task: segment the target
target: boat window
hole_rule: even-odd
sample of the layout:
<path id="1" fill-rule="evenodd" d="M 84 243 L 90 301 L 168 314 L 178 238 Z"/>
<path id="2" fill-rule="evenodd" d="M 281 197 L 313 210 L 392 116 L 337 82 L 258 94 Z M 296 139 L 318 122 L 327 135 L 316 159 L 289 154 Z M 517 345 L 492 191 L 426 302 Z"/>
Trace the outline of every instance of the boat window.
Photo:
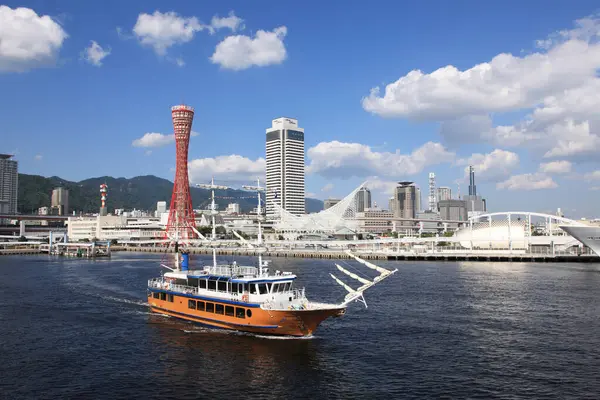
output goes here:
<path id="1" fill-rule="evenodd" d="M 175 282 L 174 283 L 178 285 L 188 285 L 188 281 L 185 279 L 175 279 Z"/>
<path id="2" fill-rule="evenodd" d="M 208 312 L 213 313 L 214 311 L 214 303 L 211 303 L 207 302 L 206 305 L 206 312 Z"/>
<path id="3" fill-rule="evenodd" d="M 271 293 L 271 289 L 273 285 L 272 283 L 268 283 L 266 284 L 267 286 L 267 292 L 270 293 Z"/>
<path id="4" fill-rule="evenodd" d="M 160 294 L 160 300 L 164 300 L 162 301 L 166 300 L 166 293 L 162 292 Z"/>
<path id="5" fill-rule="evenodd" d="M 239 283 L 238 286 L 238 293 L 243 293 L 244 289 L 244 285 L 243 283 Z"/>
<path id="6" fill-rule="evenodd" d="M 236 307 L 235 312 L 236 310 L 236 317 L 239 318 L 244 319 L 245 317 L 245 309 L 243 308 Z"/>
<path id="7" fill-rule="evenodd" d="M 208 290 L 216 290 L 216 281 L 214 280 L 210 280 L 209 278 L 208 283 Z"/>
<path id="8" fill-rule="evenodd" d="M 199 287 L 202 289 L 206 289 L 207 287 L 207 280 L 205 279 L 200 279 L 199 282 Z"/>
<path id="9" fill-rule="evenodd" d="M 225 315 L 230 316 L 234 316 L 234 307 L 230 306 L 226 306 L 225 309 Z"/>
<path id="10" fill-rule="evenodd" d="M 250 293 L 252 294 L 256 294 L 258 293 L 256 287 L 258 285 L 251 283 L 253 284 L 249 284 L 250 289 Z"/>
<path id="11" fill-rule="evenodd" d="M 238 291 L 238 283 L 231 283 L 231 290 L 229 290 L 233 293 L 237 293 Z"/>
<path id="12" fill-rule="evenodd" d="M 205 309 L 205 303 L 202 301 L 197 301 L 197 310 L 202 311 L 206 310 Z"/>
<path id="13" fill-rule="evenodd" d="M 266 284 L 262 283 L 260 284 L 258 284 L 259 292 L 260 294 L 264 294 L 268 293 L 267 290 Z"/>
<path id="14" fill-rule="evenodd" d="M 158 292 L 154 292 L 153 294 L 153 298 L 158 299 L 159 299 L 160 296 Z"/>
<path id="15" fill-rule="evenodd" d="M 174 302 L 174 295 L 172 294 L 168 294 L 167 296 L 167 300 L 170 302 Z"/>
<path id="16" fill-rule="evenodd" d="M 279 286 L 279 291 L 280 293 L 285 291 L 286 289 L 286 283 L 280 283 Z"/>
<path id="17" fill-rule="evenodd" d="M 188 285 L 194 287 L 198 287 L 199 283 L 199 279 L 197 278 L 188 278 Z"/>
<path id="18" fill-rule="evenodd" d="M 252 311 L 249 309 L 247 309 L 246 314 L 248 318 L 251 318 L 252 316 Z"/>
<path id="19" fill-rule="evenodd" d="M 215 313 L 218 314 L 224 314 L 224 306 L 221 304 L 215 304 Z"/>
<path id="20" fill-rule="evenodd" d="M 218 281 L 217 283 L 218 287 L 218 291 L 226 292 L 227 290 L 227 282 L 225 281 Z"/>
<path id="21" fill-rule="evenodd" d="M 196 309 L 196 301 L 194 300 L 188 300 L 188 308 L 191 309 Z"/>
<path id="22" fill-rule="evenodd" d="M 285 285 L 285 291 L 289 291 L 291 289 L 292 283 L 293 282 L 287 282 Z"/>

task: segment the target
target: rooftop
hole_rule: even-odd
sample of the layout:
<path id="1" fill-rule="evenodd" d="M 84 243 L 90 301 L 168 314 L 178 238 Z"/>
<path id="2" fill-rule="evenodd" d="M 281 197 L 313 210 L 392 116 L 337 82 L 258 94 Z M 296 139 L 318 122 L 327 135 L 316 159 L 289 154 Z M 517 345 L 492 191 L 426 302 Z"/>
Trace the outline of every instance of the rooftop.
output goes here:
<path id="1" fill-rule="evenodd" d="M 7 154 L 0 154 L 0 159 L 9 159 L 13 157 L 15 155 Z"/>

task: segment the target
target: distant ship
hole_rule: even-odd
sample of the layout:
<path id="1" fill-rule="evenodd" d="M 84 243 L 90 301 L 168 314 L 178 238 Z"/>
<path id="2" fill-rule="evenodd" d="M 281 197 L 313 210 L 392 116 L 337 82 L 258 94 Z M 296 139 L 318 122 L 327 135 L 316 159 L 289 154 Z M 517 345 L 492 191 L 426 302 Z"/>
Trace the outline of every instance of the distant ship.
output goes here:
<path id="1" fill-rule="evenodd" d="M 560 228 L 592 250 L 596 255 L 600 256 L 600 226 L 570 225 L 561 225 Z"/>
<path id="2" fill-rule="evenodd" d="M 348 292 L 343 301 L 338 304 L 322 303 L 309 300 L 306 296 L 304 288 L 296 288 L 294 284 L 296 277 L 293 273 L 276 271 L 270 275 L 268 263 L 260 261 L 259 267 L 232 264 L 207 266 L 200 270 L 188 270 L 189 254 L 183 252 L 175 254 L 178 268 L 160 277 L 148 280 L 148 302 L 152 311 L 159 313 L 210 326 L 260 334 L 299 336 L 311 336 L 322 321 L 330 317 L 338 317 L 346 313 L 347 304 L 359 299 L 366 305 L 363 295 L 365 290 L 396 272 L 382 268 L 364 260 L 349 252 L 354 259 L 380 274 L 371 281 L 337 265 L 338 270 L 363 284 L 357 290 L 353 289 L 332 274 L 333 279 L 345 288 Z"/>

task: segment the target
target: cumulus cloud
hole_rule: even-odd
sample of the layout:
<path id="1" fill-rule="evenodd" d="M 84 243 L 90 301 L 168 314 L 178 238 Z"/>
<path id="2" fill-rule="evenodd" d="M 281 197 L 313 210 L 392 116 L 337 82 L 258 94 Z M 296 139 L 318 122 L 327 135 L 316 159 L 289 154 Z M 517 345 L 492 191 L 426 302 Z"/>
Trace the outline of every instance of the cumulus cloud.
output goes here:
<path id="1" fill-rule="evenodd" d="M 329 192 L 333 189 L 334 185 L 331 183 L 329 183 L 324 186 L 323 187 L 321 190 L 323 192 Z"/>
<path id="2" fill-rule="evenodd" d="M 552 174 L 563 174 L 571 172 L 572 166 L 571 162 L 564 160 L 559 161 L 554 161 L 540 164 L 539 171 L 543 173 Z"/>
<path id="3" fill-rule="evenodd" d="M 12 8 L 0 4 L 0 72 L 23 72 L 37 67 L 54 65 L 64 41 L 68 36 L 61 26 L 50 17 L 46 15 L 40 17 L 34 10 L 27 8 Z"/>
<path id="4" fill-rule="evenodd" d="M 87 48 L 84 49 L 81 56 L 84 60 L 93 65 L 98 67 L 102 66 L 102 60 L 106 57 L 111 53 L 111 48 L 104 49 L 95 41 L 92 40 Z"/>
<path id="5" fill-rule="evenodd" d="M 232 10 L 227 17 L 223 17 L 221 18 L 217 15 L 213 16 L 211 20 L 210 29 L 211 33 L 214 33 L 214 31 L 220 29 L 227 28 L 234 32 L 239 30 L 243 30 L 245 26 L 243 25 L 244 20 L 236 16 Z"/>
<path id="6" fill-rule="evenodd" d="M 236 70 L 243 70 L 255 66 L 259 67 L 282 63 L 286 59 L 287 55 L 285 45 L 283 41 L 287 33 L 287 29 L 284 25 L 271 31 L 267 31 L 259 30 L 253 38 L 245 35 L 237 35 L 227 37 L 216 46 L 214 54 L 210 58 L 211 62 L 215 64 L 219 64 L 222 68 Z"/>
<path id="7" fill-rule="evenodd" d="M 512 176 L 508 179 L 502 182 L 496 184 L 497 189 L 516 190 L 530 190 L 551 189 L 559 186 L 552 180 L 552 178 L 542 173 L 527 173 L 529 174 L 524 174 Z"/>
<path id="8" fill-rule="evenodd" d="M 505 178 L 510 175 L 513 170 L 519 165 L 519 156 L 515 153 L 500 149 L 496 149 L 491 152 L 486 154 L 474 153 L 471 157 L 457 160 L 457 165 L 465 165 L 465 177 L 468 176 L 469 166 L 473 166 L 478 180 L 487 181 L 497 181 Z"/>
<path id="9" fill-rule="evenodd" d="M 154 133 L 148 133 L 144 134 L 141 138 L 136 139 L 131 143 L 135 147 L 159 147 L 167 145 L 175 141 L 174 134 L 168 135 L 152 132 Z"/>
<path id="10" fill-rule="evenodd" d="M 357 143 L 348 143 L 336 141 L 322 142 L 309 149 L 307 153 L 310 162 L 306 169 L 308 173 L 317 173 L 326 177 L 333 177 L 348 178 L 353 176 L 362 177 L 373 175 L 400 177 L 420 173 L 426 166 L 453 161 L 455 155 L 444 148 L 440 143 L 428 142 L 409 154 L 401 154 L 398 149 L 395 153 L 374 151 L 370 146 Z"/>
<path id="11" fill-rule="evenodd" d="M 263 178 L 265 174 L 266 166 L 265 160 L 261 158 L 254 160 L 238 155 L 226 155 L 213 158 L 194 159 L 189 162 L 188 166 L 190 181 L 194 183 L 200 183 L 208 180 L 212 178 L 220 178 L 232 181 L 247 182 L 254 180 L 258 177 Z"/>
<path id="12" fill-rule="evenodd" d="M 372 176 L 367 178 L 367 187 L 372 191 L 378 191 L 386 194 L 387 195 L 391 195 L 394 193 L 395 189 L 398 185 L 397 181 L 382 179 L 376 176 Z"/>
<path id="13" fill-rule="evenodd" d="M 172 11 L 163 13 L 157 10 L 152 14 L 140 13 L 133 29 L 133 34 L 137 37 L 141 44 L 152 47 L 158 55 L 165 55 L 169 47 L 191 41 L 194 37 L 195 33 L 207 28 L 200 23 L 196 17 L 184 17 Z"/>

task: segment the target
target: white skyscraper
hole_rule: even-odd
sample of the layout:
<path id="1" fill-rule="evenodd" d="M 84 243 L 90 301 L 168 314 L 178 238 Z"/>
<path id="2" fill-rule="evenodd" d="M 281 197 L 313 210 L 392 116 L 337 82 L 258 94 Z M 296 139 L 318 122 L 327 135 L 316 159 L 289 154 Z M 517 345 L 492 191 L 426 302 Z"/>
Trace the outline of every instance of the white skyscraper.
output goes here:
<path id="1" fill-rule="evenodd" d="M 274 212 L 273 203 L 276 203 L 292 214 L 300 215 L 305 213 L 305 178 L 304 173 L 305 169 L 304 148 L 304 130 L 298 127 L 298 120 L 290 118 L 283 117 L 272 120 L 272 127 L 266 130 L 266 211 L 268 216 L 273 216 Z"/>

